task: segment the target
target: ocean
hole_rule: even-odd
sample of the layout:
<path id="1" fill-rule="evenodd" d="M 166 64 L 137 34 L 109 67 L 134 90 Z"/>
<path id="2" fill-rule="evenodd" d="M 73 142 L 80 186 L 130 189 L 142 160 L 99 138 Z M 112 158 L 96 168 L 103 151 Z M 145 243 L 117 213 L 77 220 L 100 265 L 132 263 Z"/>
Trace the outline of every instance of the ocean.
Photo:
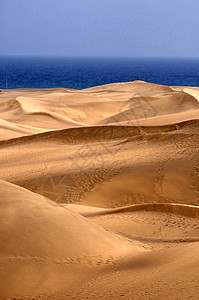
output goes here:
<path id="1" fill-rule="evenodd" d="M 0 56 L 0 89 L 6 88 L 6 77 L 8 89 L 23 88 L 53 88 L 60 87 L 78 89 L 82 89 L 94 86 L 117 82 L 122 82 L 135 81 L 137 77 L 141 80 L 148 82 L 166 85 L 183 86 L 199 86 L 199 58 L 112 58 L 66 57 L 5 57 Z"/>

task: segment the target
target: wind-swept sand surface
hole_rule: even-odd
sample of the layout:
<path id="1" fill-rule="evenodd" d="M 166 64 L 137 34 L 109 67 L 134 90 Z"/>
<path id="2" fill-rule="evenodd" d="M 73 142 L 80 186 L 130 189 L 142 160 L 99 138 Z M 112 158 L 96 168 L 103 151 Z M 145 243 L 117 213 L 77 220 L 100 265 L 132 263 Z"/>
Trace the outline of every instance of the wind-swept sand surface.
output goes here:
<path id="1" fill-rule="evenodd" d="M 60 89 L 31 89 L 3 90 L 0 94 L 0 278 L 0 299 L 198 299 L 199 289 L 199 87 L 170 87 L 138 81 L 133 82 L 111 84 L 82 90 Z"/>

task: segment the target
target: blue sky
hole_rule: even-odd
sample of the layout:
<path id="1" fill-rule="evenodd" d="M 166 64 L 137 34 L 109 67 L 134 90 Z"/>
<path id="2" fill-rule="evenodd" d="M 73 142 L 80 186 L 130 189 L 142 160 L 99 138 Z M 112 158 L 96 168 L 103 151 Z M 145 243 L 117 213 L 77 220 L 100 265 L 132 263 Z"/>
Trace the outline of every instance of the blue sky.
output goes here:
<path id="1" fill-rule="evenodd" d="M 199 57 L 199 0 L 0 0 L 0 55 L 27 55 L 62 56 L 109 56 L 132 57 Z"/>

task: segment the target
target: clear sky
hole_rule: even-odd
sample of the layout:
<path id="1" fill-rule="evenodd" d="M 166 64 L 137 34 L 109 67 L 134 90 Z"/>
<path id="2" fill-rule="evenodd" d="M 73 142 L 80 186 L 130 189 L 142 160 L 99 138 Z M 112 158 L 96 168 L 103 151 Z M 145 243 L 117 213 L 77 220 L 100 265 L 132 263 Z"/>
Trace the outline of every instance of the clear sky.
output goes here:
<path id="1" fill-rule="evenodd" d="M 31 55 L 54 56 L 108 56 L 135 57 L 139 56 L 150 57 L 199 57 L 199 0 L 0 0 L 0 55 Z"/>

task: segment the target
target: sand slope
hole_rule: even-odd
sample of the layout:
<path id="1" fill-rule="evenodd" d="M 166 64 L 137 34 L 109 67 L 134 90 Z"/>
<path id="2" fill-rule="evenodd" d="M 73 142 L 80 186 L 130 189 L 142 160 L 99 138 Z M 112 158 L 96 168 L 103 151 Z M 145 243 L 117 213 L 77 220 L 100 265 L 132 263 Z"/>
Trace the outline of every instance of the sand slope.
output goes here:
<path id="1" fill-rule="evenodd" d="M 88 127 L 51 132 L 17 139 L 6 142 L 0 142 L 0 152 L 1 178 L 24 187 L 41 194 L 57 202 L 76 203 L 102 207 L 114 207 L 128 205 L 135 203 L 162 202 L 169 202 L 191 204 L 198 204 L 199 187 L 198 182 L 199 149 L 198 122 L 178 123 L 177 130 L 175 126 L 146 128 L 124 127 Z"/>
<path id="2" fill-rule="evenodd" d="M 1 181 L 0 184 L 0 215 L 1 221 L 0 236 L 1 250 L 0 248 L 1 274 L 1 295 L 6 297 L 19 295 L 23 296 L 28 295 L 38 295 L 38 293 L 47 293 L 49 289 L 53 292 L 60 289 L 59 279 L 65 281 L 64 288 L 67 291 L 73 283 L 76 272 L 87 273 L 90 265 L 109 264 L 121 255 L 125 256 L 129 253 L 134 256 L 146 251 L 139 243 L 131 243 L 125 238 L 108 231 L 63 207 L 43 197 L 11 184 Z M 44 279 L 48 273 L 48 280 Z"/>
<path id="3" fill-rule="evenodd" d="M 137 81 L 125 83 L 116 83 L 82 90 L 58 89 L 24 89 L 4 91 L 0 93 L 0 246 L 0 299 L 198 299 L 199 241 L 199 87 L 170 87 Z"/>

